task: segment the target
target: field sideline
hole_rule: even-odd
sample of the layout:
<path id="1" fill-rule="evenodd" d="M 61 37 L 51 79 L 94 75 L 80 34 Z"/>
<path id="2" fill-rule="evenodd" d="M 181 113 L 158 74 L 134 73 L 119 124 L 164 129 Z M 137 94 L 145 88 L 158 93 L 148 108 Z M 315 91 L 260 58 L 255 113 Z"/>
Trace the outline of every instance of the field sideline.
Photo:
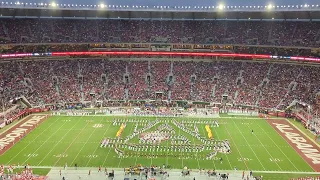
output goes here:
<path id="1" fill-rule="evenodd" d="M 230 143 L 232 152 L 229 154 L 218 153 L 217 158 L 213 160 L 204 160 L 205 153 L 196 153 L 198 158 L 181 158 L 190 154 L 179 152 L 171 152 L 175 155 L 178 154 L 179 158 L 169 158 L 166 153 L 163 158 L 160 152 L 151 152 L 159 156 L 148 157 L 142 157 L 132 153 L 129 157 L 121 158 L 115 153 L 114 148 L 100 148 L 100 142 L 105 137 L 114 138 L 120 127 L 112 125 L 112 118 L 123 119 L 126 117 L 98 116 L 52 116 L 35 129 L 3 155 L 0 158 L 0 164 L 19 164 L 21 165 L 29 163 L 33 166 L 61 167 L 65 165 L 72 166 L 77 163 L 79 167 L 99 167 L 97 166 L 120 168 L 141 164 L 146 166 L 168 164 L 174 169 L 180 169 L 185 166 L 192 169 L 201 169 L 232 170 L 236 168 L 240 170 L 304 172 L 312 172 L 314 171 L 286 141 L 265 120 L 258 118 L 235 117 L 225 118 L 219 118 L 220 127 L 211 127 L 215 139 L 222 140 L 228 139 Z M 187 137 L 195 144 L 199 144 L 198 140 L 178 128 L 170 122 L 168 124 L 174 128 L 179 135 L 183 135 Z M 121 136 L 125 137 L 133 133 L 135 123 L 129 122 Z M 199 132 L 202 136 L 206 136 L 204 124 L 197 124 Z M 155 117 L 127 117 L 129 119 L 155 120 Z M 210 119 L 176 118 L 178 120 L 198 120 L 205 121 Z M 130 143 L 135 143 L 139 139 L 133 139 Z M 221 156 L 223 159 L 223 164 L 218 160 Z M 153 131 L 159 124 L 148 131 Z M 167 143 L 161 145 L 169 146 L 169 140 Z M 163 118 L 170 121 L 172 118 Z M 254 130 L 253 135 L 250 130 Z"/>

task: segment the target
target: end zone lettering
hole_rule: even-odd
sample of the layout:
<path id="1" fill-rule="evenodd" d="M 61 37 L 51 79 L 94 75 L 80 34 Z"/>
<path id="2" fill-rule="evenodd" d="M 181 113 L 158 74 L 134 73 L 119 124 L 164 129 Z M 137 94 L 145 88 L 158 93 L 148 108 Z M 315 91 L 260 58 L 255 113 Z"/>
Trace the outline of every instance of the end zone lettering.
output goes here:
<path id="1" fill-rule="evenodd" d="M 291 126 L 285 124 L 273 123 L 280 131 L 280 132 L 284 133 L 284 134 L 292 143 L 296 144 L 296 147 L 303 152 L 305 156 L 311 159 L 314 164 L 320 164 L 320 152 L 316 149 L 315 149 L 313 145 L 309 144 L 306 139 L 299 134 L 297 133 L 291 132 L 289 132 L 294 130 L 290 127 Z"/>
<path id="2" fill-rule="evenodd" d="M 49 116 L 43 115 L 36 115 L 28 117 L 26 119 L 20 122 L 16 125 L 12 127 L 6 132 L 5 133 L 0 135 L 0 155 L 2 154 L 10 148 L 14 143 L 19 141 L 22 137 L 28 133 L 36 127 L 36 125 L 40 123 L 48 117 Z"/>
<path id="3" fill-rule="evenodd" d="M 320 148 L 313 142 L 304 135 L 286 120 L 270 120 L 270 119 L 266 121 L 291 145 L 291 147 L 295 149 L 298 154 L 312 167 L 315 171 L 320 172 Z"/>

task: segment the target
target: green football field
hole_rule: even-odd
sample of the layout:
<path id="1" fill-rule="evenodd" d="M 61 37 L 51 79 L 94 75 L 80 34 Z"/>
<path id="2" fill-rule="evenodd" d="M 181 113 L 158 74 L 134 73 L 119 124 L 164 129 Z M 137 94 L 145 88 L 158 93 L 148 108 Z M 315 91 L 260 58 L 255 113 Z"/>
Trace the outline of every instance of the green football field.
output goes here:
<path id="1" fill-rule="evenodd" d="M 104 137 L 114 138 L 121 125 L 113 125 L 113 119 L 123 119 L 147 121 L 153 121 L 157 118 L 151 117 L 122 117 L 100 116 L 52 116 L 11 148 L 10 150 L 0 157 L 0 164 L 19 164 L 21 165 L 29 163 L 33 166 L 64 166 L 67 162 L 68 166 L 72 166 L 76 163 L 82 167 L 117 167 L 121 168 L 141 164 L 146 166 L 155 165 L 159 166 L 165 164 L 174 169 L 180 169 L 185 166 L 192 169 L 206 169 L 229 170 L 236 168 L 240 170 L 269 171 L 281 171 L 312 172 L 312 169 L 299 155 L 265 120 L 257 118 L 236 117 L 228 118 L 218 118 L 220 127 L 211 127 L 214 138 L 218 140 L 229 140 L 232 152 L 229 154 L 218 153 L 215 159 L 210 160 L 206 160 L 204 156 L 211 151 L 207 150 L 200 152 L 160 152 L 155 149 L 147 152 L 142 152 L 132 151 L 126 148 L 121 149 L 125 152 L 125 156 L 120 158 L 112 147 L 101 148 L 100 144 Z M 158 124 L 145 132 L 151 132 L 166 122 L 170 126 L 175 129 L 176 134 L 186 136 L 194 146 L 202 145 L 200 140 L 183 131 L 172 123 L 173 118 L 158 118 L 163 120 Z M 128 122 L 121 136 L 124 138 L 132 134 L 136 125 L 138 129 L 143 128 L 144 123 Z M 199 124 L 195 124 L 198 127 L 200 135 L 207 138 L 207 133 L 205 129 L 205 124 Z M 185 121 L 209 121 L 213 119 L 175 118 L 178 122 Z M 139 142 L 137 135 L 127 143 L 136 144 Z M 161 143 L 161 146 L 170 146 L 170 139 Z M 221 164 L 219 159 L 221 156 L 223 160 Z M 253 135 L 250 130 L 254 130 Z"/>

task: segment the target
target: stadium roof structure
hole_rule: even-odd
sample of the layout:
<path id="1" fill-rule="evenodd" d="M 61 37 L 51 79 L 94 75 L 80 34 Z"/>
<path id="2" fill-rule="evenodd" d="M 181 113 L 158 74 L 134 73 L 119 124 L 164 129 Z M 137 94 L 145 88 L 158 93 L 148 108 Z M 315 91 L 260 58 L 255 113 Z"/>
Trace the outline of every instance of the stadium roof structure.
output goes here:
<path id="1" fill-rule="evenodd" d="M 151 7 L 145 6 L 136 6 L 114 5 L 99 5 L 57 4 L 35 3 L 20 3 L 0 2 L 0 17 L 29 18 L 56 18 L 99 19 L 142 19 L 185 20 L 305 20 L 312 21 L 320 20 L 320 5 L 305 5 L 271 6 L 196 6 L 192 7 L 188 6 L 176 6 L 172 7 L 166 6 L 155 6 Z"/>

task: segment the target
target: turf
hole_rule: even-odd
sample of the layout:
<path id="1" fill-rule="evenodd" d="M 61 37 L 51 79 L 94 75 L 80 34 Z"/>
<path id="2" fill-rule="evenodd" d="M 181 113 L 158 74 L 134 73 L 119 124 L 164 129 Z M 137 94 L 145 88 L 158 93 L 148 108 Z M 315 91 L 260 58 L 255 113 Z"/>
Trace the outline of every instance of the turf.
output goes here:
<path id="1" fill-rule="evenodd" d="M 49 168 L 33 168 L 32 170 L 33 174 L 35 174 L 45 176 L 48 174 L 51 169 Z M 23 171 L 25 169 L 20 168 L 18 169 L 14 169 L 14 173 L 19 173 Z"/>
<path id="2" fill-rule="evenodd" d="M 100 148 L 100 142 L 105 137 L 110 137 L 114 138 L 120 126 L 112 126 L 112 120 L 114 117 L 98 116 L 52 116 L 43 123 L 3 155 L 0 158 L 0 164 L 19 164 L 21 165 L 29 163 L 34 166 L 64 166 L 67 162 L 68 166 L 73 166 L 76 162 L 79 167 L 127 167 L 139 164 L 146 165 L 159 165 L 166 164 L 175 169 L 179 169 L 185 166 L 194 169 L 201 169 L 199 168 L 211 169 L 228 170 L 236 168 L 240 170 L 277 171 L 283 171 L 312 172 L 313 170 L 265 120 L 257 118 L 238 117 L 224 118 L 219 119 L 220 127 L 212 127 L 213 137 L 219 140 L 228 139 L 231 145 L 232 152 L 229 154 L 224 154 L 218 153 L 217 158 L 213 160 L 204 160 L 205 153 L 192 153 L 170 152 L 161 157 L 159 152 L 151 152 L 152 155 L 160 155 L 156 158 L 145 157 L 140 154 L 138 155 L 125 149 L 125 151 L 130 157 L 119 158 L 113 148 Z M 201 144 L 201 142 L 190 135 L 180 130 L 169 121 L 169 125 L 174 128 L 178 134 L 184 135 L 190 139 L 194 144 Z M 129 122 L 123 132 L 122 137 L 126 137 L 133 132 L 135 124 Z M 202 136 L 206 136 L 205 124 L 197 124 L 199 131 Z M 131 119 L 142 119 L 155 120 L 155 118 L 149 117 L 116 117 L 120 119 L 126 118 Z M 134 143 L 138 142 L 138 138 L 133 138 L 129 143 Z M 186 118 L 183 120 L 210 120 L 208 119 L 198 119 Z M 171 142 L 167 141 L 160 145 L 167 146 Z M 185 159 L 180 157 L 190 156 L 193 159 Z M 223 159 L 223 164 L 218 160 L 221 156 Z M 151 131 L 161 124 L 157 125 L 148 131 Z M 178 158 L 172 158 L 172 155 L 178 155 Z M 164 118 L 170 121 L 172 118 Z M 251 134 L 251 130 L 254 130 L 254 134 Z"/>

